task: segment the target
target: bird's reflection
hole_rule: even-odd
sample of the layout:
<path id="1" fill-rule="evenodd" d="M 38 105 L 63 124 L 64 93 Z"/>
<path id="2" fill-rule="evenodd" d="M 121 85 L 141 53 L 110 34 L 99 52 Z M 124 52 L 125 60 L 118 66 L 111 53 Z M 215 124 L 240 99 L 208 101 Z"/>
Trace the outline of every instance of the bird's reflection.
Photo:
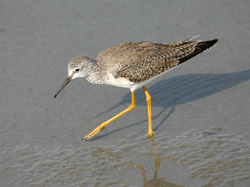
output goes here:
<path id="1" fill-rule="evenodd" d="M 160 161 L 163 159 L 160 156 L 160 152 L 158 147 L 156 146 L 154 142 L 154 137 L 150 138 L 153 147 L 156 147 L 156 150 L 152 152 L 154 156 L 155 154 L 156 156 L 155 163 L 155 167 L 154 174 L 152 178 L 152 179 L 147 180 L 146 175 L 146 171 L 143 165 L 140 164 L 136 164 L 132 162 L 132 166 L 135 168 L 139 168 L 141 171 L 142 178 L 143 182 L 143 187 L 183 187 L 178 185 L 168 182 L 164 180 L 166 178 L 162 177 L 158 177 L 158 172 L 160 168 Z"/>

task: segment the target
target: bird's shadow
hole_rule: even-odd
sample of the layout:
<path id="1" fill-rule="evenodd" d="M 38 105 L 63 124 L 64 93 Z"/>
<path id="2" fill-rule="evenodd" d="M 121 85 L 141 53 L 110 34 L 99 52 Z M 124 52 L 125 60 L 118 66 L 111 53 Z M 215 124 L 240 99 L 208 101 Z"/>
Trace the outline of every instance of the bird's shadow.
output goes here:
<path id="1" fill-rule="evenodd" d="M 168 113 L 154 129 L 155 132 L 175 110 L 176 105 L 183 104 L 204 98 L 213 94 L 227 89 L 249 80 L 250 80 L 250 70 L 243 71 L 231 73 L 219 74 L 195 74 L 183 75 L 156 82 L 156 83 L 148 88 L 148 90 L 152 98 L 152 106 L 160 107 L 164 108 L 158 114 L 152 117 L 153 120 L 159 116 L 169 108 L 171 109 Z M 142 106 L 147 105 L 145 99 L 145 95 L 142 89 L 136 91 L 136 106 Z M 142 123 L 147 122 L 147 118 L 136 123 L 128 125 L 124 127 L 117 129 L 95 137 L 92 139 L 98 139 L 113 133 L 136 125 Z M 99 114 L 98 116 L 117 108 L 119 105 L 131 103 L 131 94 L 127 93 L 123 98 L 120 103 L 114 106 Z"/>

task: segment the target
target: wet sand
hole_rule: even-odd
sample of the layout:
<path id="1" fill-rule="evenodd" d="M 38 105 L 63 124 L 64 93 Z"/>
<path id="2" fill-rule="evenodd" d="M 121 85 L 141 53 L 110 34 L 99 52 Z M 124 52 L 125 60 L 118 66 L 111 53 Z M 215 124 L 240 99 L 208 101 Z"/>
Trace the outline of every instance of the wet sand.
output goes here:
<path id="1" fill-rule="evenodd" d="M 1 82 L 0 107 L 0 186 L 152 186 L 250 186 L 250 102 L 249 95 L 250 91 L 249 30 L 249 15 L 250 3 L 246 0 L 234 2 L 222 1 L 201 1 L 194 0 L 182 2 L 170 1 L 130 1 L 72 1 L 33 1 L 27 0 L 11 2 L 3 0 L 0 7 L 0 77 Z M 103 49 L 122 42 L 133 41 L 174 42 L 197 34 L 201 35 L 199 39 L 206 40 L 218 38 L 219 42 L 213 49 L 190 60 L 147 86 L 152 98 L 153 127 L 156 134 L 153 142 L 147 138 L 147 107 L 143 90 L 136 91 L 136 100 L 137 108 L 111 124 L 90 141 L 81 141 L 82 137 L 90 132 L 100 123 L 125 109 L 130 103 L 130 93 L 128 89 L 102 85 L 93 85 L 82 79 L 76 79 L 69 84 L 55 100 L 53 96 L 67 75 L 67 62 L 77 55 L 84 54 L 94 57 Z"/>

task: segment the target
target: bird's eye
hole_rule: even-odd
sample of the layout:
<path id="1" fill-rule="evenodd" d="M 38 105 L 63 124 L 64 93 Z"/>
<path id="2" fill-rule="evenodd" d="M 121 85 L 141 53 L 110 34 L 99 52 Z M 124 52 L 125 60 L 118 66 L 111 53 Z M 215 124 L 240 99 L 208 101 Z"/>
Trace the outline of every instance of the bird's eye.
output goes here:
<path id="1" fill-rule="evenodd" d="M 75 71 L 77 72 L 81 69 L 77 69 Z"/>

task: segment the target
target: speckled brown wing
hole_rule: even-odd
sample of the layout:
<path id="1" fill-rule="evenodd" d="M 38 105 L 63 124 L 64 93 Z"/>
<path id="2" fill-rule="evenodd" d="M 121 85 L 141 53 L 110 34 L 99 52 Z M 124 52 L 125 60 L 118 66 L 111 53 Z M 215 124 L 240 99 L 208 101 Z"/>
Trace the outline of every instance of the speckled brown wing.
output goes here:
<path id="1" fill-rule="evenodd" d="M 100 53 L 97 58 L 99 65 L 102 70 L 111 72 L 116 78 L 123 77 L 129 79 L 131 82 L 138 83 L 149 79 L 164 72 L 165 71 L 174 67 L 183 62 L 185 58 L 188 59 L 198 54 L 211 46 L 207 45 L 206 42 L 195 41 L 191 42 L 194 37 L 193 37 L 186 40 L 178 42 L 167 44 L 144 42 L 132 42 L 120 44 L 105 50 Z"/>
<path id="2" fill-rule="evenodd" d="M 166 63 L 145 63 L 143 62 L 139 63 L 129 66 L 124 67 L 124 69 L 122 69 L 116 73 L 115 78 L 122 77 L 126 78 L 132 82 L 137 83 L 139 83 L 149 79 L 166 71 L 167 70 L 177 66 L 179 64 L 179 60 L 171 60 Z"/>
<path id="3" fill-rule="evenodd" d="M 137 59 L 137 62 L 132 64 L 127 64 L 125 65 L 117 71 L 115 77 L 123 77 L 128 79 L 132 82 L 137 83 L 142 82 L 162 73 L 178 65 L 180 61 L 178 60 L 186 56 L 194 51 L 194 47 L 199 42 L 191 42 L 189 43 L 184 44 L 177 46 L 172 46 L 168 44 L 152 44 L 154 49 L 158 49 L 156 50 L 150 51 L 150 53 L 146 53 L 142 58 Z"/>

